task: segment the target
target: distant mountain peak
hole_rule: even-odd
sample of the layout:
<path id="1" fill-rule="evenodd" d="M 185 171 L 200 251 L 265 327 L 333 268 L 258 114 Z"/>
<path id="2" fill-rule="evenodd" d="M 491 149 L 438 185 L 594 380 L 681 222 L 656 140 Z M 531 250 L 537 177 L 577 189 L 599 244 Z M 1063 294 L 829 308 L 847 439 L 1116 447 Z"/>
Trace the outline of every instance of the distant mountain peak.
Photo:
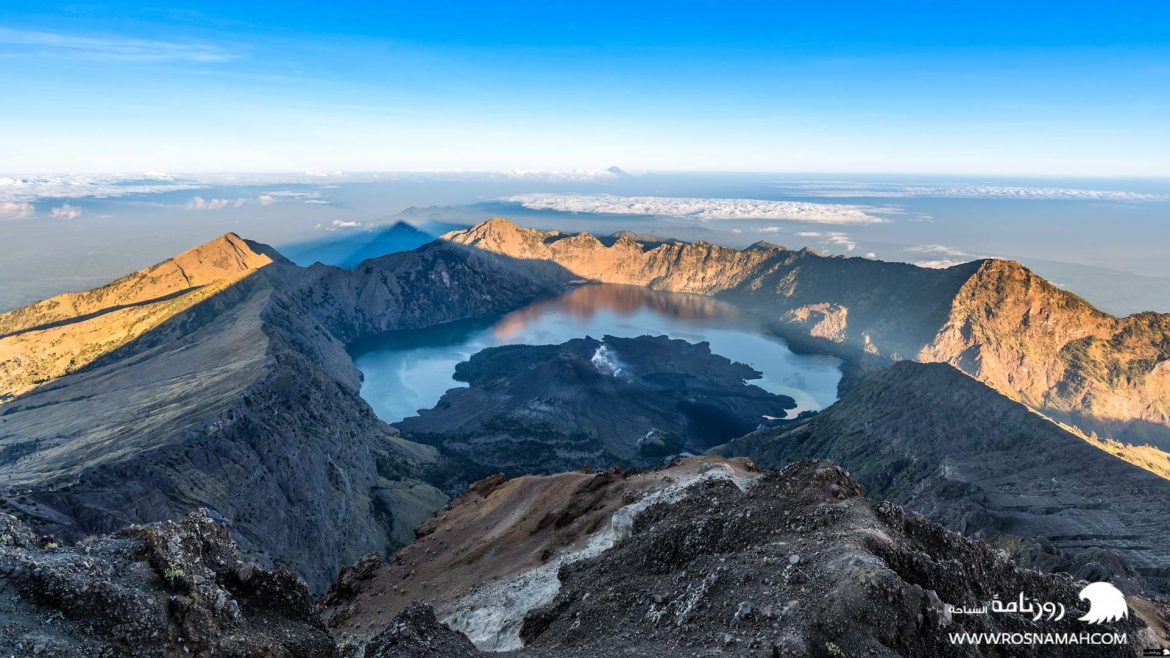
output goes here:
<path id="1" fill-rule="evenodd" d="M 520 226 L 503 217 L 495 216 L 464 230 L 456 230 L 443 235 L 443 239 L 471 246 L 477 246 L 500 252 L 509 253 L 549 236 L 561 234 L 553 232 L 548 233 Z"/>
<path id="2" fill-rule="evenodd" d="M 230 275 L 259 269 L 275 262 L 281 262 L 286 260 L 277 250 L 265 244 L 245 239 L 233 232 L 229 232 L 203 244 L 188 250 L 169 260 L 182 267 L 188 278 L 194 276 L 211 280 L 220 280 L 225 274 Z M 160 266 L 169 262 L 165 260 Z"/>
<path id="3" fill-rule="evenodd" d="M 632 175 L 627 172 L 619 167 L 615 166 L 611 166 L 604 171 L 618 177 L 628 177 Z"/>
<path id="4" fill-rule="evenodd" d="M 106 285 L 84 292 L 63 294 L 0 315 L 0 354 L 6 355 L 5 367 L 0 370 L 0 400 L 26 392 L 43 383 L 77 370 L 135 339 L 179 313 L 246 278 L 262 268 L 286 260 L 275 249 L 229 232 L 171 258 L 120 278 Z"/>

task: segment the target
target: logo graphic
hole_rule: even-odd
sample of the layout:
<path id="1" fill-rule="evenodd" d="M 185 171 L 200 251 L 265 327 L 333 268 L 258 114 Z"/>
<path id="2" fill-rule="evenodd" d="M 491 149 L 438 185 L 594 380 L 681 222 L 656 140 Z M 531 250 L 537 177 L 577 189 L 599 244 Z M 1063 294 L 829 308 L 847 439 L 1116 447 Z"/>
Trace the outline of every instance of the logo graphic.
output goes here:
<path id="1" fill-rule="evenodd" d="M 1096 624 L 1116 621 L 1122 618 L 1128 618 L 1128 608 L 1123 593 L 1110 583 L 1106 582 L 1096 582 L 1088 585 L 1080 592 L 1079 599 L 1090 601 L 1090 610 L 1078 620 Z"/>

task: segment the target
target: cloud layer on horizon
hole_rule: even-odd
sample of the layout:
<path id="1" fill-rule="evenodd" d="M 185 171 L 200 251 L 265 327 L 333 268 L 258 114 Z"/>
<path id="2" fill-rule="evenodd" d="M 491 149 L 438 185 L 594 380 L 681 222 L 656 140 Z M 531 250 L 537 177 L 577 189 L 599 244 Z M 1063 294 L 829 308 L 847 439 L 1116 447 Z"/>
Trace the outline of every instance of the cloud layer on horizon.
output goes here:
<path id="1" fill-rule="evenodd" d="M 505 197 L 503 201 L 517 203 L 526 209 L 578 213 L 687 218 L 701 220 L 775 220 L 832 224 L 875 224 L 889 221 L 874 213 L 896 213 L 898 209 L 850 204 L 830 204 L 795 201 L 781 201 L 754 199 L 630 196 L 577 194 L 534 193 Z"/>
<path id="2" fill-rule="evenodd" d="M 1170 195 L 1122 191 L 1099 190 L 1063 187 L 1042 187 L 963 184 L 929 185 L 889 185 L 837 182 L 821 184 L 811 183 L 796 185 L 793 193 L 813 197 L 838 198 L 940 198 L 1048 200 L 1129 201 L 1170 201 Z"/>

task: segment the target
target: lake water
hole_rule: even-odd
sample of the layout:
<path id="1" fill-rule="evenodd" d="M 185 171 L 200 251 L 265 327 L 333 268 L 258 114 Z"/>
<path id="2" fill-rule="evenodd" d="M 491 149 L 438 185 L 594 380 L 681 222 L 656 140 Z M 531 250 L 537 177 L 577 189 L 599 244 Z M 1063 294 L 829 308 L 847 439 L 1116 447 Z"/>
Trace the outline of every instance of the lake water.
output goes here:
<path id="1" fill-rule="evenodd" d="M 658 292 L 639 287 L 610 285 L 584 285 L 554 299 L 540 302 L 498 318 L 454 323 L 424 330 L 392 332 L 358 344 L 352 350 L 355 362 L 364 375 L 362 394 L 383 421 L 395 422 L 435 405 L 446 390 L 466 385 L 452 378 L 456 365 L 484 348 L 510 344 L 556 344 L 581 337 L 664 335 L 694 343 L 709 341 L 712 352 L 748 365 L 764 374 L 762 378 L 750 382 L 771 392 L 792 396 L 799 406 L 790 416 L 805 410 L 824 408 L 835 401 L 841 361 L 830 356 L 794 354 L 780 338 L 769 335 L 760 323 L 738 312 L 736 308 L 706 296 Z"/>

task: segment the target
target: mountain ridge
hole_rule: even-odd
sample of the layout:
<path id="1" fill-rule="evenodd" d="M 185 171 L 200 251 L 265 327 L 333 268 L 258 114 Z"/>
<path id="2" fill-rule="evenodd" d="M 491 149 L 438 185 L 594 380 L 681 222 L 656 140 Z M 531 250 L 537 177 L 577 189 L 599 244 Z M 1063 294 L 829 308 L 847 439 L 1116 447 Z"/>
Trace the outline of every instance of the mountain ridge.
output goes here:
<path id="1" fill-rule="evenodd" d="M 345 349 L 352 339 L 378 332 L 500 313 L 561 291 L 569 276 L 442 242 L 374 259 L 351 271 L 323 265 L 306 268 L 266 255 L 270 249 L 227 236 L 193 249 L 209 266 L 245 274 L 205 295 L 80 367 L 44 381 L 0 405 L 0 506 L 44 531 L 72 540 L 126 526 L 178 517 L 203 506 L 230 520 L 244 550 L 266 554 L 293 566 L 318 591 L 331 581 L 338 568 L 375 546 L 387 551 L 409 540 L 416 526 L 447 498 L 420 478 L 440 459 L 432 448 L 403 440 L 378 418 L 359 394 L 361 376 Z M 178 267 L 163 266 L 167 285 L 190 290 Z M 119 281 L 150 280 L 156 270 L 148 268 Z M 244 247 L 266 262 L 256 270 L 247 267 L 257 261 Z"/>
<path id="2" fill-rule="evenodd" d="M 135 339 L 183 311 L 270 265 L 285 260 L 274 249 L 243 239 L 233 233 L 228 233 L 166 260 L 120 278 L 104 286 L 80 293 L 66 293 L 0 314 L 0 401 L 12 398 L 41 384 L 84 367 Z"/>
<path id="3" fill-rule="evenodd" d="M 1118 318 L 1096 309 L 1082 299 L 1047 282 L 1016 261 L 983 259 L 939 270 L 858 258 L 832 257 L 768 246 L 738 250 L 705 243 L 646 243 L 624 236 L 608 246 L 588 233 L 567 234 L 520 227 L 502 218 L 493 218 L 474 227 L 445 234 L 442 239 L 523 259 L 540 259 L 556 263 L 584 279 L 711 295 L 733 302 L 764 317 L 785 338 L 862 363 L 878 359 L 878 365 L 901 359 L 950 363 L 1054 418 L 1124 441 L 1145 442 L 1170 450 L 1170 314 L 1142 313 Z"/>

